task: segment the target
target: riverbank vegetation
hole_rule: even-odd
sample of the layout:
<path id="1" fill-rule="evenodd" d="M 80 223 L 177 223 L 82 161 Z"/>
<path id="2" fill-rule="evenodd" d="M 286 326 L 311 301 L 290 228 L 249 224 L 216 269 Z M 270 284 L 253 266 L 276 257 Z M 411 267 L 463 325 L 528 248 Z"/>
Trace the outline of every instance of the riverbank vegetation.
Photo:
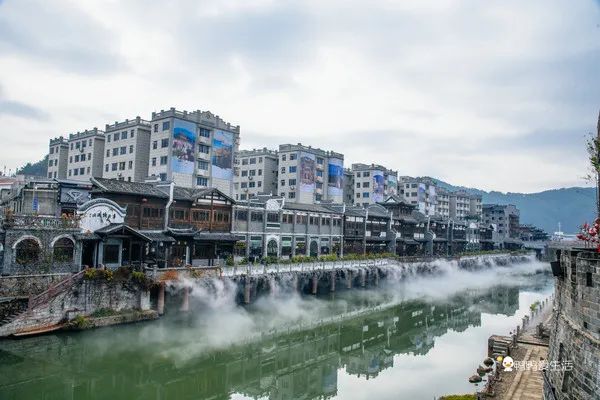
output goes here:
<path id="1" fill-rule="evenodd" d="M 439 400 L 476 400 L 477 398 L 475 394 L 464 394 L 460 395 L 453 395 L 443 396 L 438 399 Z"/>

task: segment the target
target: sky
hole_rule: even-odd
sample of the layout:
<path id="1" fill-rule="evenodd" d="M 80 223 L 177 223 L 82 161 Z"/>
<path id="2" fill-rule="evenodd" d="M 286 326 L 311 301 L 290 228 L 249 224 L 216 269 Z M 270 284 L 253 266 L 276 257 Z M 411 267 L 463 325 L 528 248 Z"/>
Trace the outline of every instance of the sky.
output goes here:
<path id="1" fill-rule="evenodd" d="M 241 128 L 241 149 L 276 148 L 283 143 L 300 143 L 345 154 L 345 166 L 355 162 L 377 163 L 411 176 L 433 176 L 453 184 L 489 190 L 532 192 L 553 188 L 587 185 L 586 135 L 596 131 L 600 101 L 600 3 L 596 0 L 521 1 L 433 0 L 397 1 L 313 0 L 299 1 L 269 0 L 133 1 L 0 0 L 0 166 L 9 169 L 43 158 L 51 138 L 139 116 L 149 120 L 152 112 L 174 107 L 180 110 L 208 110 Z"/>

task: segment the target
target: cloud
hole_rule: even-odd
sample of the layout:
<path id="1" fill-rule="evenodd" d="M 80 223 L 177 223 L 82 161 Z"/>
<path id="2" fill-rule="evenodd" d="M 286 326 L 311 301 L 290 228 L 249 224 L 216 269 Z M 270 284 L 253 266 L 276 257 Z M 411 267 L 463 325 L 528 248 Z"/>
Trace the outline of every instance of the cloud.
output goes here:
<path id="1" fill-rule="evenodd" d="M 395 2 L 375 0 L 368 4 L 357 0 L 332 1 L 212 0 L 199 3 L 191 0 L 176 3 L 120 2 L 24 2 L 8 0 L 0 4 L 0 66 L 7 93 L 25 104 L 42 104 L 53 120 L 45 127 L 26 126 L 29 139 L 44 143 L 27 151 L 45 151 L 49 131 L 59 134 L 84 129 L 139 115 L 148 118 L 152 111 L 168 108 L 209 110 L 242 127 L 241 148 L 260 147 L 299 142 L 345 154 L 346 166 L 354 162 L 381 163 L 404 175 L 435 175 L 456 184 L 508 191 L 535 191 L 562 185 L 580 185 L 585 171 L 585 150 L 579 136 L 595 131 L 600 77 L 595 71 L 600 60 L 600 7 L 596 1 L 579 0 L 567 2 L 519 1 L 432 0 Z M 523 162 L 529 167 L 523 170 L 514 166 Z M 38 159 L 41 154 L 27 154 L 30 159 Z M 511 172 L 511 177 L 502 176 L 499 171 Z"/>

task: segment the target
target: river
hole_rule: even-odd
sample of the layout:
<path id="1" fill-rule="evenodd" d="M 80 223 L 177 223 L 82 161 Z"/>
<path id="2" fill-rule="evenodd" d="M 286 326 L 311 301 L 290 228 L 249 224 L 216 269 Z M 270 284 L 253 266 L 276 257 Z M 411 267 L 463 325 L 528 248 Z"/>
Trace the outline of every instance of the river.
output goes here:
<path id="1" fill-rule="evenodd" d="M 349 290 L 315 297 L 297 294 L 282 287 L 271 296 L 264 296 L 245 308 L 235 302 L 233 288 L 219 280 L 193 288 L 190 313 L 177 313 L 175 304 L 167 304 L 167 315 L 156 321 L 78 332 L 66 332 L 25 339 L 0 341 L 0 399 L 316 399 L 391 399 L 430 400 L 442 394 L 474 392 L 474 386 L 466 381 L 486 355 L 487 338 L 492 334 L 507 334 L 519 324 L 533 302 L 546 298 L 552 293 L 553 283 L 546 264 L 532 260 L 510 266 L 496 266 L 481 272 L 464 271 L 449 263 L 436 275 L 383 281 L 378 288 Z"/>

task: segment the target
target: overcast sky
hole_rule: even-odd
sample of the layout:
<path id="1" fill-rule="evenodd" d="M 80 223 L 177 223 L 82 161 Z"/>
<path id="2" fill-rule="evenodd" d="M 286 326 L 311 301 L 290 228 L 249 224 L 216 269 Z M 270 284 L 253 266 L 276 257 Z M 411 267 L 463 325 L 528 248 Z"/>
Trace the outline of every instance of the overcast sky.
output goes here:
<path id="1" fill-rule="evenodd" d="M 49 138 L 138 116 L 149 119 L 152 111 L 174 107 L 181 110 L 208 110 L 241 127 L 241 148 L 269 147 L 296 142 L 344 153 L 346 166 L 354 162 L 379 163 L 398 170 L 401 175 L 429 175 L 457 184 L 491 190 L 531 192 L 586 183 L 585 134 L 595 131 L 600 105 L 600 7 L 598 1 L 479 1 L 438 0 L 392 1 L 314 1 L 224 0 L 167 2 L 131 1 L 50 1 L 0 0 L 0 159 L 9 169 L 42 158 L 47 151 Z"/>

